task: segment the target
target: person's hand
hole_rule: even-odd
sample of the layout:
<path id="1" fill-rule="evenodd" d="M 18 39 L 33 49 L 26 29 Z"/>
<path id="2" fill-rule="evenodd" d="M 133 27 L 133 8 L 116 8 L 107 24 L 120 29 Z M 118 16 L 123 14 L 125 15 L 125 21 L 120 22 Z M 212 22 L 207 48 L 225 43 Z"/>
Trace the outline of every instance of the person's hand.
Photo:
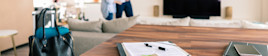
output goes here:
<path id="1" fill-rule="evenodd" d="M 117 4 L 122 5 L 122 2 L 116 1 L 114 2 Z"/>

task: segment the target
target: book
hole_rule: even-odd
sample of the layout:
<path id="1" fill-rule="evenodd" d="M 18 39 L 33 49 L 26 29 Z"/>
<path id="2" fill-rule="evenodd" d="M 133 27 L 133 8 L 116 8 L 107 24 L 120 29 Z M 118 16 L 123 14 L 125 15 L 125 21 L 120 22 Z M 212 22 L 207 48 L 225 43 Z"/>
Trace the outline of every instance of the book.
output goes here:
<path id="1" fill-rule="evenodd" d="M 236 50 L 240 56 L 262 56 L 259 52 L 254 46 L 250 45 L 244 45 L 238 44 L 234 44 L 234 46 Z"/>
<path id="2" fill-rule="evenodd" d="M 161 41 L 157 42 L 129 42 L 117 43 L 117 46 L 120 56 L 149 56 L 147 55 L 151 56 L 149 55 L 165 56 L 179 56 L 177 55 L 184 56 L 191 56 L 190 54 L 185 51 L 175 44 L 168 41 Z M 151 47 L 146 46 L 145 43 L 151 46 Z M 159 47 L 161 47 L 164 49 L 159 49 Z"/>
<path id="3" fill-rule="evenodd" d="M 250 43 L 236 42 L 230 42 L 227 48 L 226 48 L 224 53 L 223 56 L 240 56 L 238 52 L 236 50 L 234 45 L 238 44 L 241 45 L 246 45 L 253 46 L 257 49 L 255 50 L 258 50 L 262 56 L 268 56 L 268 52 L 267 45 L 256 44 Z"/>

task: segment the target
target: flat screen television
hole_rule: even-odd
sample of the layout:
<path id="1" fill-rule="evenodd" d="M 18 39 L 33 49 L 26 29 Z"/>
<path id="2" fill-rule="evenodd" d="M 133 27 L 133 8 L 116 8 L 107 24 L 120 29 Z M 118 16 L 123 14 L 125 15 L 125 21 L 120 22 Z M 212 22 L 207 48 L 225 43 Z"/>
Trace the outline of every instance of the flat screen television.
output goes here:
<path id="1" fill-rule="evenodd" d="M 200 17 L 200 18 L 204 17 L 215 16 L 220 16 L 221 14 L 221 4 L 220 6 L 221 1 L 219 0 L 164 0 L 164 10 L 163 8 L 164 15 L 171 15 L 179 17 L 184 17 L 188 16 L 196 18 Z"/>

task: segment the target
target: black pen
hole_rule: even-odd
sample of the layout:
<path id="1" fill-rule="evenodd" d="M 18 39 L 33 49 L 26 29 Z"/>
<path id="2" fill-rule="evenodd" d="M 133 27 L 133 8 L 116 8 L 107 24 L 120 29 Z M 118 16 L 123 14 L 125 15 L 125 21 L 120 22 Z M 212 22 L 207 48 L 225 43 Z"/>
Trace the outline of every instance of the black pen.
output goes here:
<path id="1" fill-rule="evenodd" d="M 166 48 L 159 46 L 158 49 L 161 50 L 165 51 L 166 49 Z M 147 44 L 149 43 L 144 43 L 146 47 L 152 47 L 152 45 Z"/>

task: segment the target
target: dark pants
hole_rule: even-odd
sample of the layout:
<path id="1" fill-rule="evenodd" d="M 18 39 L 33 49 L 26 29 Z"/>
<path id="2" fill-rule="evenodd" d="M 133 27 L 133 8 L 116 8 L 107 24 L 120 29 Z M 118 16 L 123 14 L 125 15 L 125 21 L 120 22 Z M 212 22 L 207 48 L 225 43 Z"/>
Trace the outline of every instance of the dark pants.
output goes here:
<path id="1" fill-rule="evenodd" d="M 121 18 L 122 16 L 123 11 L 125 11 L 126 16 L 128 17 L 132 17 L 133 16 L 132 5 L 131 7 L 131 2 L 129 1 L 130 2 L 126 2 L 121 5 L 117 4 L 116 3 L 117 10 L 116 14 L 116 18 Z"/>
<path id="2" fill-rule="evenodd" d="M 107 16 L 106 20 L 112 20 L 113 18 L 113 13 L 109 13 L 108 18 Z"/>

